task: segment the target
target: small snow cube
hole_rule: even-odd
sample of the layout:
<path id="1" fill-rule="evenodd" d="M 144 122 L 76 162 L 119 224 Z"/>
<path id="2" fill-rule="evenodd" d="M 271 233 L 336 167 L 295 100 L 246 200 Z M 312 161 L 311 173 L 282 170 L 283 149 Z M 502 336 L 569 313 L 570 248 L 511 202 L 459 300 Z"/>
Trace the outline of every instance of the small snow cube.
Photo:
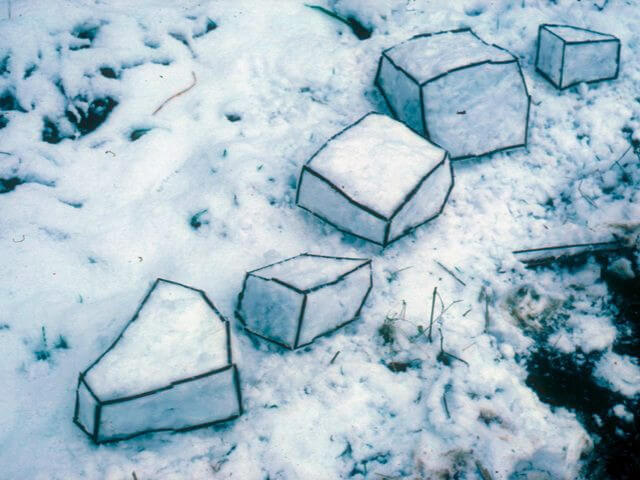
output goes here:
<path id="1" fill-rule="evenodd" d="M 76 398 L 74 421 L 96 444 L 131 438 L 147 432 L 188 430 L 235 418 L 241 414 L 241 402 L 237 369 L 231 359 L 229 323 L 220 315 L 203 291 L 158 278 L 137 311 L 111 346 L 79 376 Z"/>
<path id="2" fill-rule="evenodd" d="M 418 35 L 382 52 L 375 81 L 393 115 L 414 130 L 448 151 L 452 159 L 479 156 L 497 151 L 526 145 L 530 99 L 519 63 L 513 55 L 500 47 L 487 44 L 468 29 Z"/>
<path id="3" fill-rule="evenodd" d="M 620 41 L 614 36 L 572 26 L 544 24 L 539 27 L 536 69 L 548 80 L 558 88 L 563 89 L 582 82 L 593 82 L 617 78 L 619 69 L 620 53 Z"/>
<path id="4" fill-rule="evenodd" d="M 371 260 L 366 259 L 333 257 L 305 254 L 297 256 L 247 273 L 238 301 L 237 316 L 249 332 L 290 349 L 298 348 L 309 344 L 318 337 L 331 332 L 354 320 L 359 314 L 372 287 Z"/>
<path id="5" fill-rule="evenodd" d="M 442 211 L 453 185 L 453 174 L 447 152 L 424 139 L 401 123 L 383 115 L 370 113 L 329 140 L 302 168 L 297 193 L 297 205 L 343 231 L 380 245 L 385 246 L 439 215 Z"/>

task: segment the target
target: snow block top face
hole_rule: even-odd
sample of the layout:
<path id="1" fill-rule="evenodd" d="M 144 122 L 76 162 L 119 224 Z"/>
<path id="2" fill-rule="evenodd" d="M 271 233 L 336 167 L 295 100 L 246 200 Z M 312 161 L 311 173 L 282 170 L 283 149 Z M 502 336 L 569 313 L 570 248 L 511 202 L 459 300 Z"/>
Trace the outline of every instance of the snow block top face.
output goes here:
<path id="1" fill-rule="evenodd" d="M 358 268 L 371 261 L 367 259 L 320 256 L 305 253 L 253 271 L 248 274 L 267 280 L 273 280 L 298 290 L 304 294 L 332 283 Z"/>
<path id="2" fill-rule="evenodd" d="M 615 41 L 618 39 L 612 35 L 611 35 L 577 27 L 565 25 L 557 25 L 545 24 L 541 26 L 560 38 L 566 43 L 598 42 L 599 41 Z"/>
<path id="3" fill-rule="evenodd" d="M 355 202 L 368 208 L 387 218 L 391 218 L 420 180 L 442 162 L 446 155 L 446 151 L 423 138 L 401 123 L 381 114 L 370 113 L 334 137 L 309 160 L 306 167 L 318 173 Z"/>
<path id="4" fill-rule="evenodd" d="M 228 324 L 219 315 L 202 291 L 168 281 L 158 279 L 135 315 L 109 349 L 84 373 L 86 381 L 101 401 L 105 401 L 137 395 L 165 387 L 175 382 L 228 366 L 231 362 L 228 335 Z"/>
<path id="5" fill-rule="evenodd" d="M 472 65 L 489 62 L 494 63 L 503 63 L 515 61 L 515 57 L 505 50 L 488 44 L 475 35 L 470 29 L 465 29 L 429 34 L 419 35 L 405 42 L 388 49 L 384 53 L 396 66 L 409 74 L 417 83 L 421 84 L 452 71 Z"/>

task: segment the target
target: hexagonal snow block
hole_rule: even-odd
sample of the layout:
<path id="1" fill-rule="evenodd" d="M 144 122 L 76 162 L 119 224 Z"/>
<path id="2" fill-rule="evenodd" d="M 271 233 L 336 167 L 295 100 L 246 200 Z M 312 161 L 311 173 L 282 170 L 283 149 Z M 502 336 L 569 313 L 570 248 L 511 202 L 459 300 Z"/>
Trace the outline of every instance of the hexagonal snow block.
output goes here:
<path id="1" fill-rule="evenodd" d="M 240 415 L 242 411 L 237 367 L 232 363 L 228 322 L 224 319 L 202 291 L 163 279 L 157 279 L 135 314 L 111 346 L 79 376 L 75 405 L 74 422 L 96 443 L 124 440 L 144 433 L 162 431 L 184 431 L 232 419 Z"/>
<path id="2" fill-rule="evenodd" d="M 447 152 L 424 139 L 401 123 L 381 114 L 370 113 L 333 137 L 316 152 L 302 169 L 297 190 L 297 205 L 342 231 L 385 246 L 439 215 L 442 211 L 453 186 L 453 174 Z"/>
<path id="3" fill-rule="evenodd" d="M 620 59 L 620 41 L 614 36 L 576 27 L 565 25 L 542 24 L 539 28 L 536 68 L 542 75 L 559 89 L 564 89 L 582 82 L 588 83 L 618 78 Z"/>
<path id="4" fill-rule="evenodd" d="M 305 253 L 247 273 L 238 300 L 237 315 L 247 331 L 289 349 L 295 349 L 309 344 L 318 337 L 334 331 L 357 318 L 372 287 L 371 260 L 367 259 L 320 256 Z"/>
<path id="5" fill-rule="evenodd" d="M 514 147 L 526 146 L 527 140 L 530 98 L 518 61 L 511 53 L 499 47 L 485 43 L 468 28 L 443 32 L 418 35 L 405 42 L 385 50 L 381 56 L 375 81 L 393 115 L 414 130 L 448 151 L 452 160 L 482 155 Z"/>

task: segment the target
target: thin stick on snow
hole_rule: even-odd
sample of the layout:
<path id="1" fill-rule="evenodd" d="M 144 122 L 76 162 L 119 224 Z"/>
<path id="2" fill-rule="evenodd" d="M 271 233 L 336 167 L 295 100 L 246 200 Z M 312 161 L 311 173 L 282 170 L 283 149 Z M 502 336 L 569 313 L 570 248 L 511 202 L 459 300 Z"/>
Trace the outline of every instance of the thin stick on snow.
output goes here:
<path id="1" fill-rule="evenodd" d="M 459 361 L 467 365 L 468 366 L 470 366 L 468 362 L 448 352 L 444 351 L 443 346 L 443 334 L 441 329 L 439 329 L 440 337 L 440 355 L 443 355 Z"/>
<path id="2" fill-rule="evenodd" d="M 429 327 L 428 334 L 428 339 L 431 344 L 432 341 L 432 332 L 433 320 L 435 303 L 437 291 L 437 286 L 435 286 L 433 292 L 432 303 L 431 310 Z"/>
<path id="3" fill-rule="evenodd" d="M 580 194 L 589 204 L 595 208 L 597 208 L 597 206 L 593 200 L 589 197 L 581 190 L 582 180 L 581 180 L 578 185 L 578 190 Z"/>
<path id="4" fill-rule="evenodd" d="M 489 309 L 489 296 L 485 291 L 484 295 L 485 299 L 485 318 L 484 333 L 487 333 L 488 331 L 489 326 L 490 322 Z"/>
<path id="5" fill-rule="evenodd" d="M 181 95 L 182 95 L 190 90 L 196 85 L 197 81 L 196 74 L 192 70 L 192 76 L 193 80 L 191 85 L 190 85 L 186 88 L 176 93 L 165 100 L 152 114 L 152 115 L 156 115 L 166 104 L 175 98 Z"/>
<path id="6" fill-rule="evenodd" d="M 446 388 L 443 392 L 442 398 L 445 411 L 447 418 L 450 419 L 451 417 L 446 398 Z"/>
<path id="7" fill-rule="evenodd" d="M 333 364 L 336 359 L 341 352 L 339 351 L 338 350 L 332 358 L 329 364 Z"/>
<path id="8" fill-rule="evenodd" d="M 480 462 L 480 461 L 476 460 L 475 464 L 477 469 L 481 476 L 482 480 L 493 480 L 493 478 L 489 472 Z"/>
<path id="9" fill-rule="evenodd" d="M 138 480 L 137 476 L 136 475 L 135 471 L 133 471 L 132 474 L 133 480 Z"/>
<path id="10" fill-rule="evenodd" d="M 520 258 L 520 261 L 525 264 L 528 268 L 546 265 L 556 261 L 592 253 L 601 252 L 615 252 L 622 251 L 628 248 L 620 242 L 616 240 L 611 240 L 613 241 L 562 245 L 521 250 L 517 250 L 512 252 L 517 257 L 521 255 L 540 253 L 542 255 L 542 252 L 549 252 L 548 256 L 536 256 L 532 258 Z M 569 249 L 579 249 L 579 251 L 571 253 L 564 253 L 561 251 Z"/>
<path id="11" fill-rule="evenodd" d="M 436 261 L 437 264 L 450 275 L 458 282 L 462 285 L 466 287 L 466 283 L 464 282 L 458 277 L 450 270 L 441 263 L 438 261 Z"/>

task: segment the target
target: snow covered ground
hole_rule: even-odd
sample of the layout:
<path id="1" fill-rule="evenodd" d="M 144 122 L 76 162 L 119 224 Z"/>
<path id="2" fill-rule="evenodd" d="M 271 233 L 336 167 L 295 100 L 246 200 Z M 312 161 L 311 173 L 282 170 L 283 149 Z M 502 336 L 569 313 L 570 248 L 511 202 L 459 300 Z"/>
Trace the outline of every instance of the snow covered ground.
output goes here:
<path id="1" fill-rule="evenodd" d="M 602 421 L 636 422 L 640 375 L 637 358 L 614 351 L 616 310 L 593 258 L 579 269 L 527 270 L 510 252 L 522 248 L 610 239 L 614 232 L 632 239 L 640 220 L 640 167 L 632 152 L 622 164 L 615 164 L 633 141 L 640 142 L 640 3 L 630 0 L 482 1 L 332 0 L 322 5 L 373 30 L 369 39 L 359 40 L 346 25 L 300 1 L 13 0 L 0 5 L 0 263 L 0 479 L 132 479 L 181 479 L 494 478 L 589 478 L 583 464 L 595 442 L 573 411 L 544 404 L 527 384 L 527 357 L 541 343 L 562 352 L 598 352 L 595 381 L 625 398 Z M 532 99 L 528 147 L 454 163 L 456 184 L 442 216 L 385 249 L 340 233 L 294 205 L 299 168 L 328 138 L 370 110 L 388 112 L 373 83 L 380 52 L 416 34 L 470 26 L 483 39 L 508 49 L 519 58 Z M 232 322 L 234 362 L 239 366 L 245 414 L 231 423 L 181 434 L 155 434 L 116 444 L 94 446 L 72 422 L 77 376 L 113 341 L 157 276 L 201 288 Z M 301 350 L 290 352 L 245 335 L 232 313 L 246 271 L 304 252 L 373 259 L 374 287 L 359 320 Z M 622 65 L 618 80 L 557 90 L 534 70 L 538 24 L 569 23 L 616 35 L 622 42 Z M 638 275 L 637 256 L 613 269 L 620 275 Z M 432 343 L 427 334 L 433 289 L 437 287 Z M 194 84 L 192 88 L 163 105 L 164 100 Z"/>

